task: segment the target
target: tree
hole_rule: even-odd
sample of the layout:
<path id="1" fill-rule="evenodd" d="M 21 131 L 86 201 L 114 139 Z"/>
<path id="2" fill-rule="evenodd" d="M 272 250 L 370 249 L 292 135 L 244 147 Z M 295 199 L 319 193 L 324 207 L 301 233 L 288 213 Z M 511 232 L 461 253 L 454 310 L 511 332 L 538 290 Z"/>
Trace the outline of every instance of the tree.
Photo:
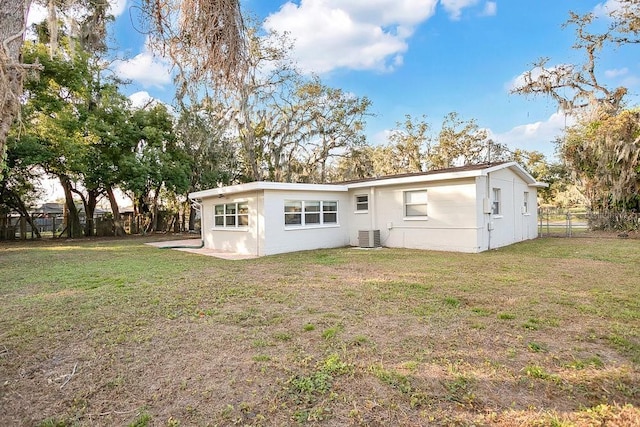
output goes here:
<path id="1" fill-rule="evenodd" d="M 575 177 L 583 187 L 592 209 L 597 210 L 608 210 L 612 208 L 640 210 L 640 110 L 626 110 L 614 115 L 602 115 L 599 120 L 580 123 L 569 129 L 561 146 L 561 155 L 573 168 Z"/>
<path id="2" fill-rule="evenodd" d="M 399 128 L 392 130 L 388 138 L 390 149 L 392 167 L 393 173 L 406 173 L 421 172 L 425 170 L 427 153 L 432 149 L 429 144 L 430 139 L 427 133 L 430 127 L 426 120 L 426 116 L 422 116 L 420 120 L 407 114 L 404 122 L 399 122 L 395 125 Z"/>
<path id="3" fill-rule="evenodd" d="M 330 163 L 335 156 L 343 155 L 364 140 L 362 133 L 370 101 L 324 85 L 317 77 L 307 78 L 296 70 L 288 55 L 292 46 L 285 35 L 271 34 L 260 38 L 255 30 L 250 35 L 250 50 L 249 65 L 243 85 L 236 90 L 218 91 L 216 101 L 227 108 L 221 115 L 229 118 L 229 123 L 238 142 L 241 171 L 240 181 L 257 181 L 266 180 L 282 182 L 316 182 L 326 180 Z"/>
<path id="4" fill-rule="evenodd" d="M 577 124 L 566 130 L 565 135 L 559 142 L 559 152 L 574 176 L 581 185 L 593 209 L 601 210 L 638 208 L 638 158 L 640 151 L 638 140 L 638 111 L 625 108 L 626 87 L 611 89 L 601 83 L 597 69 L 598 54 L 606 46 L 612 44 L 634 44 L 639 42 L 640 3 L 636 0 L 619 0 L 617 9 L 610 11 L 612 20 L 606 32 L 592 33 L 589 28 L 598 18 L 593 14 L 579 15 L 571 12 L 566 25 L 576 27 L 576 41 L 573 47 L 585 53 L 585 62 L 581 65 L 568 64 L 547 68 L 548 59 L 541 59 L 533 69 L 525 73 L 522 84 L 513 90 L 516 94 L 549 96 L 558 102 L 559 108 L 577 117 Z"/>
<path id="5" fill-rule="evenodd" d="M 486 130 L 480 129 L 474 119 L 467 121 L 462 120 L 457 113 L 451 112 L 445 118 L 437 138 L 437 143 L 429 154 L 428 159 L 431 169 L 441 169 L 449 167 L 500 161 L 505 149 L 489 139 Z"/>
<path id="6" fill-rule="evenodd" d="M 82 174 L 83 186 L 90 191 L 88 200 L 84 200 L 88 220 L 89 213 L 93 214 L 99 195 L 106 194 L 109 201 L 114 223 L 114 235 L 119 236 L 124 235 L 125 231 L 120 219 L 120 210 L 115 195 L 114 189 L 120 186 L 125 165 L 131 164 L 137 142 L 137 136 L 131 119 L 132 113 L 128 99 L 119 92 L 117 84 L 113 82 L 101 83 L 98 73 L 92 92 L 86 121 L 87 137 L 91 136 L 92 143 L 88 147 L 87 155 L 85 160 L 86 164 Z M 85 234 L 91 235 L 93 227 L 87 224 Z"/>
<path id="7" fill-rule="evenodd" d="M 364 119 L 368 114 L 371 103 L 367 97 L 362 98 L 346 93 L 340 89 L 331 88 L 322 84 L 317 77 L 310 81 L 298 86 L 296 92 L 296 103 L 292 107 L 292 111 L 301 111 L 296 125 L 300 140 L 298 144 L 293 146 L 289 156 L 289 161 L 296 160 L 302 165 L 297 177 L 290 167 L 285 175 L 285 181 L 327 182 L 329 174 L 330 162 L 332 158 L 346 155 L 362 146 L 366 142 L 363 134 L 364 126 Z"/>
<path id="8" fill-rule="evenodd" d="M 34 224 L 29 213 L 29 207 L 39 194 L 33 182 L 37 179 L 38 173 L 37 168 L 31 162 L 23 160 L 30 158 L 35 154 L 31 151 L 33 147 L 28 144 L 21 144 L 20 140 L 10 136 L 8 140 L 7 161 L 7 168 L 10 172 L 0 179 L 0 223 L 2 223 L 6 215 L 13 211 L 17 212 L 23 218 L 29 223 L 37 238 L 41 237 L 38 227 Z"/>
<path id="9" fill-rule="evenodd" d="M 189 172 L 192 166 L 188 158 L 178 145 L 175 137 L 172 118 L 164 105 L 157 104 L 147 109 L 139 109 L 130 116 L 135 135 L 131 141 L 135 141 L 133 156 L 128 157 L 121 165 L 122 169 L 122 189 L 132 194 L 137 213 L 149 215 L 146 227 L 146 232 L 155 231 L 158 226 L 158 216 L 163 190 L 173 194 L 184 194 L 189 186 Z"/>
<path id="10" fill-rule="evenodd" d="M 598 18 L 593 14 L 580 15 L 570 12 L 570 17 L 564 27 L 575 26 L 576 38 L 573 48 L 582 51 L 585 56 L 585 61 L 582 65 L 562 64 L 552 67 L 548 67 L 549 58 L 543 58 L 534 63 L 533 68 L 523 74 L 521 84 L 513 89 L 511 93 L 523 95 L 540 95 L 549 96 L 557 102 L 561 110 L 571 114 L 578 114 L 584 117 L 596 117 L 600 114 L 616 114 L 623 107 L 623 101 L 628 89 L 622 86 L 612 90 L 603 85 L 599 80 L 597 70 L 597 55 L 607 43 L 615 40 L 622 41 L 615 36 L 615 24 L 609 31 L 602 33 L 590 33 L 589 26 Z M 639 8 L 636 2 L 635 9 Z"/>
<path id="11" fill-rule="evenodd" d="M 30 0 L 12 0 L 1 2 L 0 7 L 0 55 L 0 179 L 4 174 L 6 150 L 6 142 L 12 125 L 20 110 L 20 99 L 23 89 L 23 80 L 28 67 L 23 64 L 20 56 L 26 25 L 26 18 L 30 5 Z"/>
<path id="12" fill-rule="evenodd" d="M 248 66 L 248 47 L 244 21 L 241 13 L 239 0 L 143 0 L 143 25 L 149 25 L 152 46 L 171 59 L 177 68 L 177 95 L 180 100 L 186 96 L 196 96 L 198 86 L 203 83 L 214 87 L 229 84 L 236 87 L 242 86 Z"/>
<path id="13" fill-rule="evenodd" d="M 223 117 L 224 107 L 218 104 L 212 105 L 209 99 L 201 105 L 194 105 L 182 110 L 175 127 L 177 142 L 191 161 L 189 192 L 204 190 L 222 184 L 229 184 L 236 181 L 238 177 L 238 168 L 233 141 L 227 131 L 227 123 Z M 194 230 L 195 226 L 196 210 L 190 205 L 188 230 Z"/>
<path id="14" fill-rule="evenodd" d="M 26 101 L 23 111 L 24 120 L 30 124 L 23 130 L 15 129 L 20 132 L 19 138 L 37 147 L 33 152 L 36 156 L 30 159 L 47 173 L 58 178 L 65 194 L 65 202 L 67 217 L 67 237 L 78 237 L 82 234 L 79 213 L 74 200 L 73 194 L 78 192 L 75 183 L 79 180 L 84 169 L 88 145 L 91 141 L 85 125 L 88 84 L 92 79 L 87 56 L 83 51 L 71 52 L 61 49 L 51 56 L 48 47 L 41 43 L 27 43 L 24 54 L 26 63 L 42 63 L 42 70 L 37 79 L 29 79 L 26 83 Z"/>
<path id="15" fill-rule="evenodd" d="M 143 8 L 159 43 L 168 49 L 164 51 L 178 63 L 182 75 L 191 74 L 195 80 L 207 76 L 217 82 L 239 82 L 245 66 L 245 46 L 244 28 L 238 0 L 196 0 L 172 1 L 144 0 Z M 19 113 L 25 73 L 30 68 L 40 68 L 35 64 L 25 64 L 20 56 L 25 34 L 27 14 L 32 0 L 8 0 L 0 2 L 0 84 L 0 178 L 4 172 L 4 162 L 7 138 L 11 127 Z M 82 41 L 95 46 L 104 41 L 104 25 L 106 17 L 106 2 L 102 0 L 77 0 L 63 3 L 67 8 L 77 4 L 96 12 L 88 14 L 90 18 L 81 29 Z"/>

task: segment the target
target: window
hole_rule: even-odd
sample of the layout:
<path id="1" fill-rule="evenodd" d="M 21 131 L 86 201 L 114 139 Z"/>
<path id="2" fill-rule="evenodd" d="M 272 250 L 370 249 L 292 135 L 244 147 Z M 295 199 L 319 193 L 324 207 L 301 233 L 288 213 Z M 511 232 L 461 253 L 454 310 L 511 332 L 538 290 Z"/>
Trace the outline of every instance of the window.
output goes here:
<path id="1" fill-rule="evenodd" d="M 525 213 L 525 214 L 529 212 L 529 192 L 524 192 L 523 203 L 523 213 Z"/>
<path id="2" fill-rule="evenodd" d="M 417 190 L 415 191 L 407 191 L 404 193 L 405 209 L 405 217 L 427 217 L 427 190 Z"/>
<path id="3" fill-rule="evenodd" d="M 293 200 L 284 202 L 284 214 L 285 226 L 311 226 L 320 225 L 337 224 L 338 220 L 338 205 L 337 201 L 296 201 Z"/>
<path id="4" fill-rule="evenodd" d="M 364 211 L 368 211 L 368 195 L 357 195 L 355 196 L 356 200 L 356 211 L 360 212 Z"/>
<path id="5" fill-rule="evenodd" d="M 248 202 L 240 202 L 236 203 L 231 203 L 215 205 L 214 208 L 214 227 L 231 227 L 235 228 L 242 227 L 247 227 L 249 224 L 248 211 L 249 213 Z"/>
<path id="6" fill-rule="evenodd" d="M 285 201 L 285 225 L 302 225 L 302 201 Z"/>
<path id="7" fill-rule="evenodd" d="M 323 224 L 337 224 L 337 201 L 323 201 L 322 204 L 322 220 Z"/>
<path id="8" fill-rule="evenodd" d="M 320 224 L 320 201 L 306 201 L 304 204 L 304 223 L 307 225 L 316 224 Z"/>
<path id="9" fill-rule="evenodd" d="M 500 215 L 501 213 L 501 190 L 498 188 L 493 188 L 492 212 L 492 214 L 496 215 Z"/>

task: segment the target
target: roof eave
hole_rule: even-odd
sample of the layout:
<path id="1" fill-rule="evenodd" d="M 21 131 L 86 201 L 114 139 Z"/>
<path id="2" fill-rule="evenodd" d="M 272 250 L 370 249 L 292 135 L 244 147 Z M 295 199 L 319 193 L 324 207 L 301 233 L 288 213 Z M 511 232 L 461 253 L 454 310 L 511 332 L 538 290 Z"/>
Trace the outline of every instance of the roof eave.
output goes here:
<path id="1" fill-rule="evenodd" d="M 299 191 L 343 192 L 349 191 L 347 187 L 343 185 L 323 184 L 287 183 L 264 181 L 257 181 L 248 183 L 215 188 L 191 193 L 187 196 L 192 200 L 214 197 L 224 197 L 236 194 L 264 190 Z"/>
<path id="2" fill-rule="evenodd" d="M 440 174 L 424 175 L 419 175 L 395 178 L 391 178 L 359 182 L 345 185 L 351 189 L 370 187 L 395 185 L 428 182 L 455 179 L 459 179 L 475 177 L 481 174 L 482 170 L 470 170 L 472 171 L 449 172 Z"/>

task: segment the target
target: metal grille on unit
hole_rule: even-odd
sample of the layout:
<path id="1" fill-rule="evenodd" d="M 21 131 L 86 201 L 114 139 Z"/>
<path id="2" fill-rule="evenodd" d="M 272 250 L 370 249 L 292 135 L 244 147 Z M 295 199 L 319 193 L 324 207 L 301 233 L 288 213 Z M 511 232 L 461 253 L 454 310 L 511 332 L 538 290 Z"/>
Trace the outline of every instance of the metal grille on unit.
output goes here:
<path id="1" fill-rule="evenodd" d="M 358 234 L 358 241 L 359 247 L 366 248 L 373 248 L 381 246 L 380 234 L 380 230 L 360 230 Z"/>

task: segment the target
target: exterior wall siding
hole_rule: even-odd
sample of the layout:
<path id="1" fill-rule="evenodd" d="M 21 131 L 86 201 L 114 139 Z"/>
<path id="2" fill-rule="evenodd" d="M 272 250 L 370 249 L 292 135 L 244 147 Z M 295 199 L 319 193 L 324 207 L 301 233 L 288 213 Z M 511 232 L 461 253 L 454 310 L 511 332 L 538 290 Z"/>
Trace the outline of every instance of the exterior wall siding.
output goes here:
<path id="1" fill-rule="evenodd" d="M 348 234 L 350 217 L 349 212 L 349 201 L 346 192 L 330 192 L 266 191 L 264 198 L 264 208 L 265 228 L 264 243 L 261 255 L 269 255 L 296 251 L 349 246 Z M 300 227 L 294 226 L 285 226 L 284 217 L 284 204 L 286 200 L 333 201 L 338 201 L 338 224 L 326 225 Z"/>
<path id="2" fill-rule="evenodd" d="M 206 248 L 242 254 L 260 255 L 260 243 L 264 240 L 263 227 L 259 226 L 264 222 L 263 216 L 260 211 L 260 202 L 262 198 L 261 192 L 235 194 L 233 197 L 209 198 L 202 200 L 202 210 L 203 214 L 201 218 L 202 224 L 201 228 L 204 242 Z M 219 204 L 236 203 L 239 202 L 248 202 L 249 212 L 249 227 L 232 228 L 214 227 L 214 207 Z"/>
<path id="3" fill-rule="evenodd" d="M 362 229 L 380 229 L 382 246 L 472 252 L 478 252 L 477 234 L 479 226 L 476 220 L 476 188 L 474 178 L 453 181 L 371 188 L 372 196 L 369 200 L 370 204 L 368 214 L 353 213 L 355 227 L 350 230 L 350 245 L 358 245 L 358 231 Z M 405 191 L 427 190 L 427 218 L 410 218 L 405 215 Z M 362 189 L 349 191 L 354 205 L 356 194 L 362 194 Z"/>
<path id="4" fill-rule="evenodd" d="M 491 214 L 489 220 L 491 224 L 487 245 L 491 249 L 501 247 L 537 237 L 537 188 L 529 187 L 524 180 L 509 170 L 500 170 L 489 174 L 488 198 L 493 202 L 493 188 L 500 189 L 500 199 L 501 211 L 499 215 Z M 529 208 L 527 212 L 523 212 L 525 192 L 528 193 L 529 203 Z"/>

